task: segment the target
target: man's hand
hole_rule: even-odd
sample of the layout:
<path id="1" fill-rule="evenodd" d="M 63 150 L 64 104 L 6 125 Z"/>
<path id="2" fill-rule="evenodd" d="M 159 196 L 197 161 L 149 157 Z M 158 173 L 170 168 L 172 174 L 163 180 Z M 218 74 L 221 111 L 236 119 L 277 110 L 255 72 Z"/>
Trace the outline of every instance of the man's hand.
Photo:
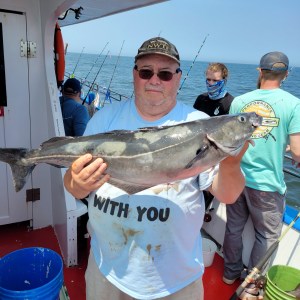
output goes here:
<path id="1" fill-rule="evenodd" d="M 67 171 L 64 177 L 64 183 L 67 190 L 76 198 L 80 199 L 85 197 L 91 192 L 96 190 L 109 180 L 109 175 L 104 173 L 107 168 L 107 165 L 102 158 L 98 158 L 94 161 L 92 161 L 92 154 L 87 154 L 80 157 L 74 161 L 72 165 Z"/>
<path id="2" fill-rule="evenodd" d="M 296 168 L 300 168 L 300 163 L 295 161 L 296 160 L 292 160 L 292 165 Z"/>
<path id="3" fill-rule="evenodd" d="M 230 156 L 220 162 L 219 166 L 219 170 L 213 181 L 212 185 L 209 190 L 219 201 L 227 204 L 234 203 L 240 194 L 243 190 L 245 185 L 245 179 L 243 174 L 241 170 L 240 163 L 242 158 L 244 154 L 247 150 L 249 146 L 250 141 L 247 141 L 240 152 L 237 156 Z"/>
<path id="4" fill-rule="evenodd" d="M 243 147 L 237 156 L 229 156 L 223 160 L 220 164 L 228 164 L 232 166 L 232 165 L 236 165 L 240 166 L 240 163 L 243 156 L 247 150 L 250 143 L 253 147 L 254 145 L 253 141 L 246 141 Z"/>

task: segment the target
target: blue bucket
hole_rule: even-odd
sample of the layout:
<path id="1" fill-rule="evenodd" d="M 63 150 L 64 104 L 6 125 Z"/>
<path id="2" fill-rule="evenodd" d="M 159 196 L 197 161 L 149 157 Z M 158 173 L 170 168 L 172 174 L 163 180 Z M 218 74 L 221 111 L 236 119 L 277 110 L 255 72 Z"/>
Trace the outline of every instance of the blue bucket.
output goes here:
<path id="1" fill-rule="evenodd" d="M 24 248 L 10 253 L 0 259 L 0 300 L 24 299 L 28 300 L 32 299 L 55 300 L 59 299 L 59 295 L 63 282 L 63 262 L 61 256 L 54 251 L 46 248 L 34 247 L 30 248 Z"/>

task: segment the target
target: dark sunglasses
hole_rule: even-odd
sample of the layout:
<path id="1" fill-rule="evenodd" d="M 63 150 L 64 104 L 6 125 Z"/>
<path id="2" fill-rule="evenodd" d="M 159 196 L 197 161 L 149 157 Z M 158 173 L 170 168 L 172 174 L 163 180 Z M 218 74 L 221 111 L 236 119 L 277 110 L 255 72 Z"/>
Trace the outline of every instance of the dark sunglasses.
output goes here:
<path id="1" fill-rule="evenodd" d="M 182 72 L 180 68 L 177 68 L 175 72 L 176 73 L 173 73 L 169 71 L 160 71 L 157 73 L 156 74 L 153 70 L 147 69 L 138 69 L 137 65 L 136 64 L 134 68 L 138 73 L 140 78 L 145 80 L 149 80 L 155 73 L 159 79 L 163 81 L 168 81 L 172 80 L 174 74 L 179 74 L 177 73 Z"/>

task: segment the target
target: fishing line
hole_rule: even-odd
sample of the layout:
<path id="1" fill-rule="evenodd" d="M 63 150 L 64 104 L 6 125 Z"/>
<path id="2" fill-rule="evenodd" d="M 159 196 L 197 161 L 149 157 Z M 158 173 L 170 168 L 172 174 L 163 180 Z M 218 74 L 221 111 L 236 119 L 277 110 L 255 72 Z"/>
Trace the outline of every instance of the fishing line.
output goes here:
<path id="1" fill-rule="evenodd" d="M 189 69 L 183 80 L 179 89 L 177 93 L 178 94 L 182 88 L 194 64 L 201 50 L 205 43 L 207 38 L 210 35 L 208 34 L 207 34 L 202 43 L 202 44 L 199 49 Z"/>
<path id="2" fill-rule="evenodd" d="M 102 63 L 99 68 L 99 69 L 92 83 L 89 87 L 89 89 L 83 101 L 82 100 L 82 105 L 84 105 L 89 94 L 89 93 L 93 87 L 103 65 L 106 59 L 107 58 L 110 51 L 108 51 L 102 62 Z"/>
<path id="3" fill-rule="evenodd" d="M 109 84 L 107 88 L 106 94 L 104 99 L 102 105 L 104 104 L 105 100 L 110 99 L 110 87 L 115 73 L 117 65 L 118 65 L 119 60 L 123 47 L 125 41 L 123 40 L 120 51 L 119 50 L 119 55 L 118 55 L 116 63 L 114 67 L 113 73 L 110 80 Z"/>
<path id="4" fill-rule="evenodd" d="M 74 68 L 73 72 L 70 77 L 70 78 L 74 78 L 75 76 L 75 71 L 77 67 L 80 60 L 80 59 L 85 47 L 84 46 L 80 54 L 76 64 Z"/>
<path id="5" fill-rule="evenodd" d="M 125 41 L 123 40 L 121 48 L 118 56 L 117 59 L 113 72 L 113 73 L 111 77 L 110 82 L 107 89 L 109 90 L 110 87 L 115 73 L 116 68 L 118 64 L 119 59 L 122 51 L 123 46 Z"/>
<path id="6" fill-rule="evenodd" d="M 98 60 L 101 56 L 105 49 L 109 43 L 108 41 L 106 44 L 99 55 L 98 55 L 96 59 L 92 65 L 91 69 L 89 71 L 83 80 L 85 82 L 92 70 L 96 64 Z"/>

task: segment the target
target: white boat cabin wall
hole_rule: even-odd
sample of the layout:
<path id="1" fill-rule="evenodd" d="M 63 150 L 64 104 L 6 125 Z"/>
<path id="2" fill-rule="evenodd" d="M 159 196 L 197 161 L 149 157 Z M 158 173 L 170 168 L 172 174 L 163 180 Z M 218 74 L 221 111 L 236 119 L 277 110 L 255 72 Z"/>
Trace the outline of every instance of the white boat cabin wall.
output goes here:
<path id="1" fill-rule="evenodd" d="M 62 1 L 38 1 L 30 0 L 20 1 L 0 0 L 0 9 L 1 37 L 3 46 L 1 50 L 2 56 L 1 88 L 1 100 L 2 114 L 0 118 L 0 147 L 7 148 L 23 147 L 29 149 L 38 148 L 42 142 L 52 137 L 64 135 L 64 131 L 59 102 L 54 66 L 54 55 L 53 48 L 54 28 L 57 16 L 67 8 L 70 2 L 63 5 Z M 30 220 L 33 229 L 49 226 L 54 226 L 66 264 L 71 265 L 77 264 L 77 217 L 86 212 L 86 207 L 77 207 L 77 201 L 64 190 L 62 178 L 64 170 L 42 165 L 37 166 L 23 189 L 16 194 L 13 184 L 10 167 L 2 162 L 0 168 L 1 179 L 0 184 L 1 195 L 0 208 L 0 225 Z"/>
<path id="2" fill-rule="evenodd" d="M 94 1 L 88 0 L 73 1 L 69 0 L 0 0 L 0 48 L 0 75 L 0 148 L 25 148 L 34 149 L 39 147 L 41 143 L 55 136 L 65 136 L 59 102 L 54 63 L 54 37 L 55 25 L 59 18 L 71 7 L 83 7 L 85 13 L 79 21 L 70 13 L 66 19 L 60 22 L 61 26 L 73 24 L 140 7 L 161 2 L 164 0 L 140 0 L 136 1 L 118 0 L 107 1 L 103 0 Z M 55 228 L 66 266 L 77 265 L 77 219 L 86 212 L 86 207 L 80 201 L 76 201 L 63 187 L 63 177 L 65 170 L 56 168 L 41 164 L 36 167 L 25 186 L 20 192 L 15 193 L 10 167 L 4 163 L 0 163 L 0 225 L 29 221 L 34 229 L 50 226 Z"/>

